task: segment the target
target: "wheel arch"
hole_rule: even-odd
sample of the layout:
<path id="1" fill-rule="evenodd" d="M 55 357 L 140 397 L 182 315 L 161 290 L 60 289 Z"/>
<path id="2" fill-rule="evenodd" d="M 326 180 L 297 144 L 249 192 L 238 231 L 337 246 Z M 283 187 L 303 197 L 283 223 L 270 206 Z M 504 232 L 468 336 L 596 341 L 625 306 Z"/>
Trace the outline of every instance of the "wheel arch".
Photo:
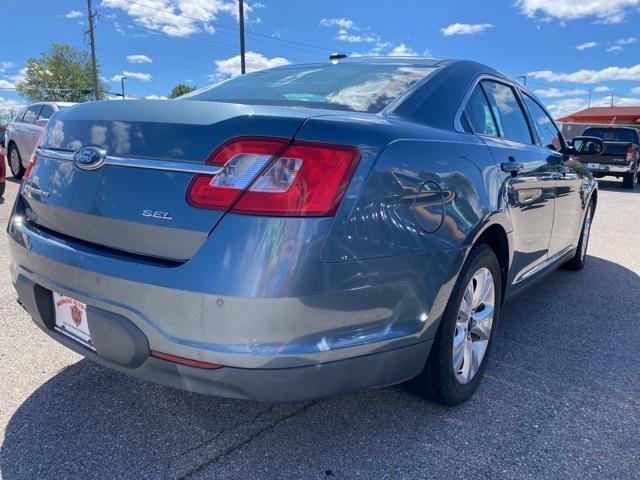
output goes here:
<path id="1" fill-rule="evenodd" d="M 481 244 L 486 244 L 493 250 L 499 262 L 501 277 L 501 301 L 504 303 L 507 284 L 508 280 L 511 255 L 511 246 L 508 233 L 504 225 L 497 221 L 486 224 L 480 231 L 471 244 L 471 248 Z"/>

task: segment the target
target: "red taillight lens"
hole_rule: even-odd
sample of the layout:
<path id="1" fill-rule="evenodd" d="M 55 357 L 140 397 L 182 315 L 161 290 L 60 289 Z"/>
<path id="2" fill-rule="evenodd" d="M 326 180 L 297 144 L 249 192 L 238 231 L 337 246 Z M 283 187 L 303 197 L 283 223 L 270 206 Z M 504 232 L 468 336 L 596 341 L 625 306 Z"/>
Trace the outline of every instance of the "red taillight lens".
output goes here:
<path id="1" fill-rule="evenodd" d="M 303 142 L 295 142 L 284 150 L 242 195 L 232 209 L 237 212 L 281 216 L 327 216 L 334 215 L 346 189 L 358 159 L 357 149 L 350 147 Z"/>
<path id="2" fill-rule="evenodd" d="M 265 166 L 273 156 L 283 148 L 289 140 L 276 138 L 257 138 L 246 137 L 231 140 L 222 145 L 211 154 L 206 163 L 223 167 L 222 171 L 215 175 L 198 174 L 194 177 L 187 191 L 187 199 L 194 206 L 205 208 L 228 210 L 242 192 Z"/>
<path id="3" fill-rule="evenodd" d="M 358 160 L 358 150 L 352 147 L 306 142 L 295 142 L 287 145 L 288 139 L 256 138 L 237 138 L 222 145 L 208 159 L 206 163 L 223 166 L 223 170 L 215 175 L 196 175 L 189 186 L 187 194 L 188 201 L 196 207 L 226 210 L 232 207 L 234 212 L 280 216 L 327 216 L 334 215 L 346 189 Z"/>
<path id="4" fill-rule="evenodd" d="M 629 144 L 626 151 L 626 162 L 630 162 L 629 163 L 633 161 L 634 151 L 633 145 Z"/>

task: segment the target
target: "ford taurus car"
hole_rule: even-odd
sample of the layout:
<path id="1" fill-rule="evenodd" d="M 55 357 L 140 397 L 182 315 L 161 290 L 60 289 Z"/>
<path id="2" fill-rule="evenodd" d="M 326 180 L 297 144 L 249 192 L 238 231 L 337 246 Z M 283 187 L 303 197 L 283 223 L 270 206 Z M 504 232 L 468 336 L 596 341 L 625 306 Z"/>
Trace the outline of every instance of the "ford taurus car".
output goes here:
<path id="1" fill-rule="evenodd" d="M 406 383 L 414 392 L 439 403 L 455 406 L 471 397 L 485 372 L 504 301 L 561 265 L 579 271 L 585 264 L 590 228 L 597 201 L 597 186 L 587 170 L 568 156 L 573 153 L 540 102 L 525 88 L 489 67 L 474 62 L 409 58 L 365 58 L 276 68 L 236 77 L 172 101 L 108 101 L 83 104 L 53 115 L 26 173 L 8 225 L 11 276 L 22 305 L 40 328 L 58 342 L 92 360 L 140 378 L 196 392 L 267 401 L 311 399 L 367 387 Z"/>

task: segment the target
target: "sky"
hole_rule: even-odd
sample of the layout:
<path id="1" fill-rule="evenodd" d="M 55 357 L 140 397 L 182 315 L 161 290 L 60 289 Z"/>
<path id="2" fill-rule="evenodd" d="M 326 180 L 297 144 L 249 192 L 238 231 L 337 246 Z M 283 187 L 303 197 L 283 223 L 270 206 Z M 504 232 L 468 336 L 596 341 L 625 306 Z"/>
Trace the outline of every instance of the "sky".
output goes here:
<path id="1" fill-rule="evenodd" d="M 249 0 L 245 3 L 247 67 L 251 70 L 286 64 L 325 60 L 332 51 L 351 55 L 410 55 L 477 60 L 514 77 L 526 76 L 527 86 L 536 93 L 555 117 L 575 111 L 591 106 L 610 105 L 612 96 L 615 106 L 640 105 L 640 0 L 338 0 Z M 176 83 L 201 86 L 239 73 L 238 0 L 92 0 L 97 13 L 95 39 L 102 77 L 112 92 L 120 92 L 120 77 L 124 75 L 127 95 L 139 98 L 165 98 Z M 0 114 L 26 103 L 14 89 L 15 82 L 23 78 L 27 57 L 37 57 L 54 42 L 63 42 L 88 51 L 86 0 L 3 0 L 3 26 L 0 36 Z"/>

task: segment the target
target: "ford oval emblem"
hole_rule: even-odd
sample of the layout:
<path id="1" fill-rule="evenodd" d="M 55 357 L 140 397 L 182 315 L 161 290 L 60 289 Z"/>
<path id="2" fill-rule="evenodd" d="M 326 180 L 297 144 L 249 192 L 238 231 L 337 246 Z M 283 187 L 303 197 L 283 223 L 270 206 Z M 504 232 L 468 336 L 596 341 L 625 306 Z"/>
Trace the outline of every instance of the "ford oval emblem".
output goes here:
<path id="1" fill-rule="evenodd" d="M 94 170 L 101 167 L 105 162 L 106 158 L 106 154 L 105 150 L 92 146 L 85 146 L 75 151 L 73 155 L 73 159 L 76 166 L 85 170 Z"/>

